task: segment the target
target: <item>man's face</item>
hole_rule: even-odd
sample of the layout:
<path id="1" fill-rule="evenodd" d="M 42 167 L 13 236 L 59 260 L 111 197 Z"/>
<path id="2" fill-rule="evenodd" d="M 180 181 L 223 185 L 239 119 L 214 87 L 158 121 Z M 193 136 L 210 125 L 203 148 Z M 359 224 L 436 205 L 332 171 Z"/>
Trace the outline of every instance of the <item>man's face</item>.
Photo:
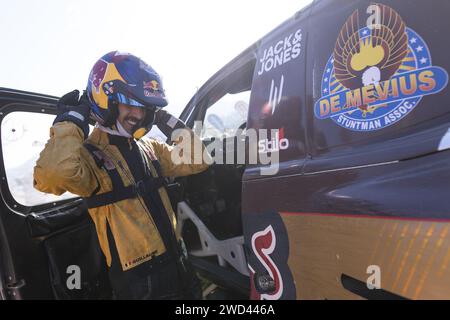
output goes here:
<path id="1" fill-rule="evenodd" d="M 118 108 L 119 112 L 118 119 L 119 122 L 122 126 L 129 134 L 133 134 L 135 128 L 138 128 L 142 123 L 145 117 L 146 113 L 145 109 L 138 107 L 134 107 L 122 104 L 119 103 Z"/>

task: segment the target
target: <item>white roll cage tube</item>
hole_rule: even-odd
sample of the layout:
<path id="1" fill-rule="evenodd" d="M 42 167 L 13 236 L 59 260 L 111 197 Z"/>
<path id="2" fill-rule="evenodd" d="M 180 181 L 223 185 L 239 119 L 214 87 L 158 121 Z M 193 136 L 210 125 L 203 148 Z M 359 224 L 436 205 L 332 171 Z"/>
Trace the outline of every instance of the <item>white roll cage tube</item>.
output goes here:
<path id="1" fill-rule="evenodd" d="M 229 264 L 240 273 L 244 275 L 249 276 L 244 249 L 244 237 L 242 236 L 232 238 L 224 240 L 218 240 L 208 229 L 186 202 L 183 201 L 178 203 L 177 210 L 178 223 L 177 228 L 180 233 L 183 229 L 184 224 L 187 220 L 191 220 L 194 224 L 197 230 L 201 245 L 201 249 L 189 251 L 189 254 L 198 257 L 217 256 L 219 266 L 225 267 Z"/>

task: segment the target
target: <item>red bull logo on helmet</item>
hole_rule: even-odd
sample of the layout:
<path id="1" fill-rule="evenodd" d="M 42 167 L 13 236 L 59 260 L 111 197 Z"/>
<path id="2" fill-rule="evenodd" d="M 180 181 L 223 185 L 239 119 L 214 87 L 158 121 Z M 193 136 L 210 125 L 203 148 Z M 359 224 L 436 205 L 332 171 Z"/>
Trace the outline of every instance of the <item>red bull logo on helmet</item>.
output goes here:
<path id="1" fill-rule="evenodd" d="M 105 60 L 101 59 L 94 65 L 89 79 L 92 98 L 93 102 L 100 108 L 107 109 L 108 103 L 108 96 L 114 92 L 113 81 L 116 80 L 120 81 L 125 82 L 118 71 L 114 63 L 107 63 Z"/>
<path id="2" fill-rule="evenodd" d="M 160 85 L 156 80 L 153 80 L 149 81 L 144 81 L 143 83 L 144 95 L 147 97 L 161 97 L 163 96 L 160 90 Z"/>
<path id="3" fill-rule="evenodd" d="M 153 81 L 147 81 L 149 82 L 144 81 L 143 86 L 144 89 L 149 89 L 155 91 L 159 90 L 159 83 L 155 80 L 151 80 Z"/>
<path id="4" fill-rule="evenodd" d="M 100 61 L 97 61 L 92 70 L 91 73 L 90 78 L 89 76 L 91 82 L 95 89 L 96 93 L 99 93 L 101 84 L 102 83 L 105 76 L 108 64 L 108 63 L 103 60 L 98 60 Z"/>

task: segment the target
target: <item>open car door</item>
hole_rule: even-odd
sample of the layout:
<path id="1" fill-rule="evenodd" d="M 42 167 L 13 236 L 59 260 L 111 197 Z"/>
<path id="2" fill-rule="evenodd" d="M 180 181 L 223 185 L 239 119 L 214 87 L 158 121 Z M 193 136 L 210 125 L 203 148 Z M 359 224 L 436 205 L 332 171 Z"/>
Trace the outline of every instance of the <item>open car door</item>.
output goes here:
<path id="1" fill-rule="evenodd" d="M 180 118 L 199 135 L 214 160 L 207 170 L 199 174 L 175 179 L 182 187 L 182 202 L 177 204 L 178 226 L 185 241 L 192 262 L 202 276 L 230 293 L 220 299 L 248 299 L 250 295 L 250 283 L 246 256 L 248 251 L 244 244 L 241 210 L 242 178 L 249 157 L 241 150 L 245 150 L 247 141 L 245 133 L 247 124 L 248 111 L 252 82 L 256 61 L 255 57 L 256 45 L 252 45 L 211 77 L 198 91 L 181 114 Z"/>
<path id="2" fill-rule="evenodd" d="M 104 258 L 100 249 L 94 225 L 82 200 L 75 195 L 66 193 L 60 196 L 56 196 L 39 192 L 33 188 L 33 168 L 38 157 L 49 137 L 49 130 L 55 117 L 57 97 L 0 88 L 0 174 L 1 178 L 0 223 L 0 299 L 98 299 L 107 298 L 111 296 Z"/>

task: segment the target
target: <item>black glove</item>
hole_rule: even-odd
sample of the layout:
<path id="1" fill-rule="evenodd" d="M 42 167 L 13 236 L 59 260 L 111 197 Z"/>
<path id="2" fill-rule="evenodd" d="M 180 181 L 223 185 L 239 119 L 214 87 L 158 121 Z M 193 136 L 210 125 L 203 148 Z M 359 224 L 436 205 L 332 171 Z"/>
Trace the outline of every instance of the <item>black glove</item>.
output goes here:
<path id="1" fill-rule="evenodd" d="M 177 129 L 185 128 L 186 126 L 182 121 L 165 111 L 161 109 L 156 112 L 155 117 L 155 123 L 160 130 L 167 136 L 167 138 L 171 139 L 172 132 Z"/>
<path id="2" fill-rule="evenodd" d="M 78 90 L 73 90 L 60 98 L 57 103 L 57 116 L 53 123 L 54 124 L 59 122 L 68 121 L 72 122 L 79 126 L 83 131 L 85 140 L 89 133 L 89 123 L 90 109 L 89 104 L 84 93 L 80 99 Z"/>

